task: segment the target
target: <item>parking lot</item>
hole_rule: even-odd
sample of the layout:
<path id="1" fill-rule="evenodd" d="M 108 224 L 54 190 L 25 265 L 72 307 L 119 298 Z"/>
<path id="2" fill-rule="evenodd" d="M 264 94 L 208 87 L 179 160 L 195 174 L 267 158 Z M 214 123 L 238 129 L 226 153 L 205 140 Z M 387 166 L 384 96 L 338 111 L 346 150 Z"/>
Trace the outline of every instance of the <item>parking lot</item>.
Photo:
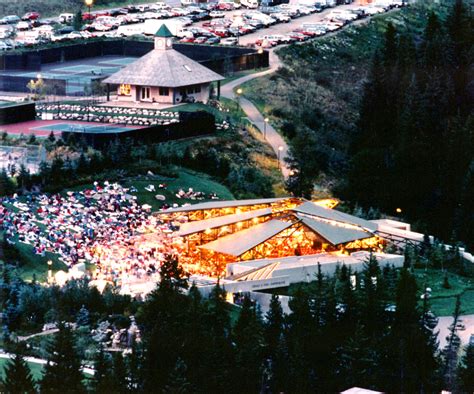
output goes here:
<path id="1" fill-rule="evenodd" d="M 239 45 L 247 46 L 248 45 L 254 45 L 258 38 L 265 35 L 287 35 L 299 28 L 304 24 L 316 24 L 321 23 L 330 15 L 334 8 L 328 8 L 320 12 L 296 18 L 287 23 L 278 23 L 249 34 L 239 36 Z M 360 8 L 356 1 L 354 3 L 346 5 L 341 5 L 336 8 L 340 9 L 345 9 L 347 10 Z M 227 12 L 227 14 L 229 19 L 233 19 L 235 15 L 246 11 L 237 10 Z M 199 22 L 195 24 L 201 28 L 204 22 Z"/>
<path id="2" fill-rule="evenodd" d="M 240 4 L 227 0 L 216 3 L 203 3 L 182 7 L 175 6 L 177 0 L 173 0 L 169 3 L 158 2 L 146 5 L 128 6 L 122 8 L 97 11 L 83 14 L 83 25 L 81 31 L 73 31 L 73 14 L 62 14 L 56 18 L 40 19 L 37 13 L 29 13 L 20 18 L 16 16 L 5 16 L 0 27 L 0 38 L 13 34 L 16 38 L 0 39 L 0 50 L 6 50 L 21 46 L 34 47 L 50 41 L 76 41 L 103 36 L 110 37 L 121 37 L 137 35 L 152 36 L 163 22 L 179 40 L 191 44 L 260 46 L 266 48 L 293 42 L 301 42 L 311 38 L 332 32 L 350 23 L 401 5 L 401 0 L 377 0 L 377 4 L 361 7 L 358 0 L 343 0 L 345 4 L 328 7 L 325 2 L 298 4 L 298 0 L 272 7 L 244 8 Z M 31 14 L 35 15 L 33 20 Z"/>

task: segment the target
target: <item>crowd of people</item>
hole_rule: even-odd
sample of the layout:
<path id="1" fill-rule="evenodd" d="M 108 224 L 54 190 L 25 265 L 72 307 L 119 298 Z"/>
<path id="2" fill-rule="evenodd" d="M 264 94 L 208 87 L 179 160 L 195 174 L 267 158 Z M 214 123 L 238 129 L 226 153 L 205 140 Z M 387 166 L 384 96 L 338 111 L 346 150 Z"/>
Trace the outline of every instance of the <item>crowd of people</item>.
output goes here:
<path id="1" fill-rule="evenodd" d="M 35 253 L 44 256 L 46 252 L 53 252 L 69 267 L 81 262 L 90 262 L 96 266 L 92 279 L 101 279 L 118 284 L 123 281 L 144 278 L 156 274 L 165 256 L 174 252 L 172 244 L 172 232 L 168 225 L 159 222 L 157 218 L 150 214 L 150 207 L 138 204 L 136 196 L 129 193 L 130 190 L 115 183 L 106 182 L 102 185 L 95 183 L 93 188 L 81 191 L 71 191 L 64 194 L 49 195 L 45 194 L 29 195 L 21 199 L 16 196 L 2 198 L 0 208 L 0 227 L 4 232 L 6 241 L 12 244 L 19 242 L 31 245 Z"/>

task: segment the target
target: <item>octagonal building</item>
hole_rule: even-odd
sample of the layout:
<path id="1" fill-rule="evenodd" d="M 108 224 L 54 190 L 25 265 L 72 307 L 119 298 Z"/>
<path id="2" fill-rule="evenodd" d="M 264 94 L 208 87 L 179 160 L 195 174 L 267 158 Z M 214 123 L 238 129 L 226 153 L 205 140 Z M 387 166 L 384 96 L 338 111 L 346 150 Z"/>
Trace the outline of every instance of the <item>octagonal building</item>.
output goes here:
<path id="1" fill-rule="evenodd" d="M 173 36 L 164 23 L 155 35 L 155 42 L 154 49 L 147 54 L 104 80 L 103 83 L 117 86 L 117 101 L 169 104 L 178 104 L 184 102 L 207 102 L 210 96 L 210 83 L 216 81 L 220 81 L 225 78 L 220 75 L 173 49 Z"/>

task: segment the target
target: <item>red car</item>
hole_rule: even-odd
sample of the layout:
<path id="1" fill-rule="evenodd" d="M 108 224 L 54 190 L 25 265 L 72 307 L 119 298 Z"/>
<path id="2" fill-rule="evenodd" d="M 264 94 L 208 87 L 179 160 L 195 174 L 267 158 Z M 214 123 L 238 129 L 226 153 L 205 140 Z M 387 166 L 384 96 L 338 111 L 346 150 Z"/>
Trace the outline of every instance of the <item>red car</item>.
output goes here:
<path id="1" fill-rule="evenodd" d="M 211 30 L 211 32 L 215 34 L 217 36 L 222 38 L 230 36 L 229 35 L 229 33 L 227 29 L 223 28 L 216 28 Z"/>
<path id="2" fill-rule="evenodd" d="M 195 41 L 196 40 L 192 37 L 185 37 L 180 40 L 181 43 L 194 43 Z"/>
<path id="3" fill-rule="evenodd" d="M 88 13 L 84 13 L 82 16 L 82 20 L 85 21 L 93 21 L 95 18 L 97 16 L 91 13 L 90 14 Z"/>
<path id="4" fill-rule="evenodd" d="M 217 8 L 218 10 L 225 11 L 229 11 L 234 9 L 233 5 L 229 3 L 218 3 Z"/>
<path id="5" fill-rule="evenodd" d="M 22 20 L 29 20 L 31 21 L 36 20 L 40 18 L 40 14 L 37 12 L 27 12 L 22 18 Z"/>
<path id="6" fill-rule="evenodd" d="M 197 38 L 194 41 L 195 44 L 202 44 L 206 43 L 207 39 L 207 37 L 202 36 Z"/>
<path id="7" fill-rule="evenodd" d="M 309 37 L 301 33 L 297 32 L 292 32 L 288 35 L 293 39 L 300 42 L 305 41 L 309 38 Z"/>

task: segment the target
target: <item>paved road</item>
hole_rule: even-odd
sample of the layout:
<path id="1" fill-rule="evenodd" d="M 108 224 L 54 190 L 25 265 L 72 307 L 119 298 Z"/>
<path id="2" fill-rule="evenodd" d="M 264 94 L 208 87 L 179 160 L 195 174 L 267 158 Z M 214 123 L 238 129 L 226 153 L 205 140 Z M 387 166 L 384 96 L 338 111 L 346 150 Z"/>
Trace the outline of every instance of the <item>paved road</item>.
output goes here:
<path id="1" fill-rule="evenodd" d="M 264 118 L 255 105 L 244 97 L 239 97 L 238 100 L 242 109 L 245 113 L 250 121 L 262 132 L 266 129 L 265 138 L 273 149 L 280 160 L 280 167 L 285 178 L 289 176 L 290 171 L 285 161 L 288 155 L 288 146 L 286 142 L 276 130 L 268 123 L 265 128 L 264 122 Z M 231 99 L 237 99 L 233 90 L 238 86 L 248 81 L 274 72 L 281 64 L 280 60 L 273 50 L 270 50 L 270 68 L 264 71 L 244 76 L 234 80 L 224 85 L 221 89 L 221 95 L 226 98 Z"/>
<path id="2" fill-rule="evenodd" d="M 468 345 L 470 337 L 474 332 L 474 315 L 465 315 L 461 317 L 461 322 L 465 329 L 461 331 L 458 331 L 458 335 L 460 338 L 463 345 Z M 435 329 L 440 331 L 438 336 L 440 343 L 440 348 L 443 348 L 447 344 L 446 338 L 449 333 L 449 326 L 452 324 L 453 318 L 448 316 L 439 317 L 438 325 Z"/>

